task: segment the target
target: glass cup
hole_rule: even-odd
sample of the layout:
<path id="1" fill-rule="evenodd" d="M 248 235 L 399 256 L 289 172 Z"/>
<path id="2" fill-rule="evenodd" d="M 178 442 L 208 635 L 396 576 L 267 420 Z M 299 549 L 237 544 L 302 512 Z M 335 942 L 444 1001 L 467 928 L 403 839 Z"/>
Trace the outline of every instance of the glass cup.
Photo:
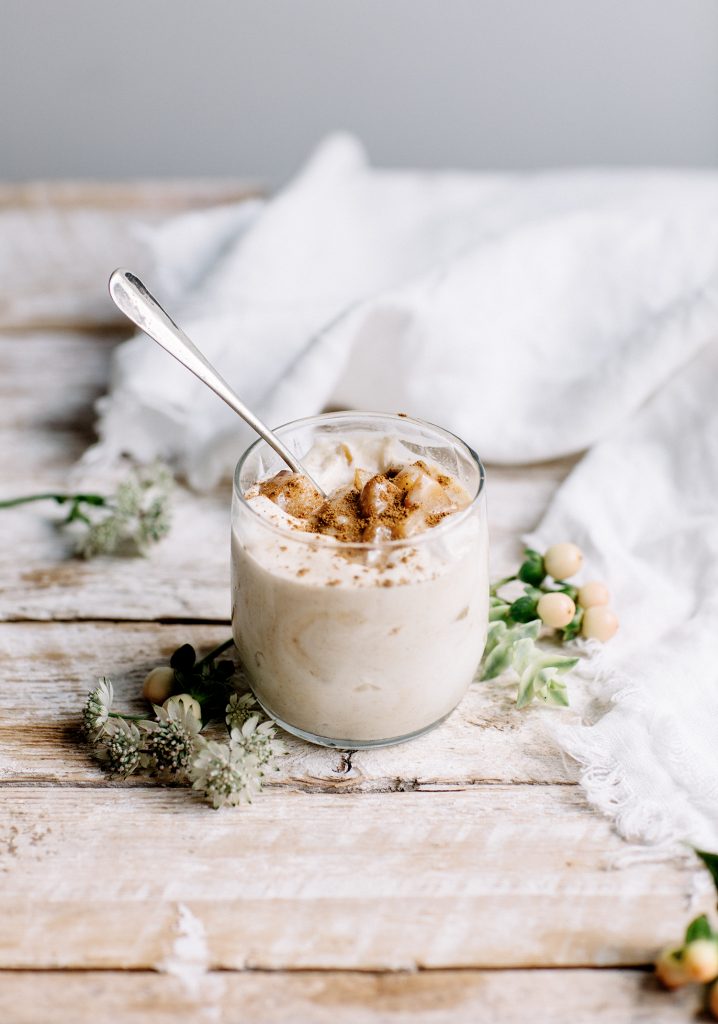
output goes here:
<path id="1" fill-rule="evenodd" d="M 488 617 L 488 540 L 483 467 L 477 455 L 460 439 L 439 427 L 404 416 L 344 411 L 298 420 L 277 429 L 278 435 L 301 460 L 319 439 L 340 444 L 351 436 L 377 435 L 398 439 L 414 459 L 426 458 L 459 481 L 471 497 L 469 506 L 435 526 L 409 538 L 375 543 L 347 543 L 331 537 L 280 527 L 262 517 L 245 497 L 255 484 L 287 467 L 263 439 L 257 441 L 243 454 L 235 470 L 232 512 L 232 631 L 253 692 L 264 711 L 284 729 L 308 741 L 331 747 L 354 749 L 394 744 L 420 735 L 443 721 L 461 700 L 474 677 L 484 649 Z"/>

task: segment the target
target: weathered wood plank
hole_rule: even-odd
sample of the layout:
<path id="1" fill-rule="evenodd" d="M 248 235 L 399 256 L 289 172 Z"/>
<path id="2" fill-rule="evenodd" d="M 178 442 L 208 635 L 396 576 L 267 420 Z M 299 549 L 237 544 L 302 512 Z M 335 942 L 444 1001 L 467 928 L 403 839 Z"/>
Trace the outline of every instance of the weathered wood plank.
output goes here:
<path id="1" fill-rule="evenodd" d="M 259 193 L 256 187 L 237 181 L 177 182 L 95 183 L 63 182 L 0 185 L 0 329 L 39 327 L 86 327 L 120 323 L 121 317 L 107 298 L 106 283 L 111 272 L 117 265 L 130 265 L 140 274 L 154 273 L 154 259 L 146 240 L 147 229 L 189 209 L 243 200 Z"/>
<path id="2" fill-rule="evenodd" d="M 601 971 L 571 970 L 439 971 L 391 974 L 314 972 L 288 973 L 188 973 L 178 976 L 147 973 L 91 972 L 9 972 L 0 976 L 0 1018 L 7 1024 L 102 1024 L 176 1024 L 242 1020 L 246 1024 L 336 1024 L 338 1019 L 357 1024 L 523 1024 L 530 1019 L 545 1024 L 638 1024 L 683 1024 L 700 1010 L 700 989 L 695 987 L 675 993 L 663 992 L 648 973 L 610 969 Z"/>
<path id="3" fill-rule="evenodd" d="M 575 787 L 493 785 L 462 791 L 348 795 L 268 791 L 252 805 L 217 813 L 194 801 L 187 791 L 5 787 L 0 792 L 1 829 L 0 966 L 7 968 L 160 968 L 189 945 L 208 968 L 409 970 L 423 968 L 625 965 L 648 963 L 659 947 L 675 937 L 688 916 L 713 905 L 709 884 L 692 859 L 670 860 L 626 845 L 612 833 L 609 823 L 588 811 Z"/>
<path id="4" fill-rule="evenodd" d="M 155 664 L 166 664 L 173 649 L 188 641 L 204 652 L 229 637 L 228 627 L 145 624 L 84 623 L 0 624 L 0 657 L 3 665 L 0 694 L 3 715 L 0 724 L 0 774 L 5 781 L 25 781 L 100 784 L 107 779 L 88 754 L 78 732 L 79 714 L 87 692 L 99 675 L 109 675 L 115 683 L 118 706 L 136 714 L 148 710 L 138 697 L 143 677 Z M 289 755 L 281 760 L 275 784 L 311 790 L 386 791 L 469 785 L 479 782 L 519 782 L 568 783 L 576 781 L 577 772 L 545 738 L 545 724 L 553 712 L 542 708 L 516 709 L 511 686 L 497 681 L 474 685 L 456 712 L 434 732 L 400 747 L 355 752 L 351 757 L 286 737 Z"/>
<path id="5" fill-rule="evenodd" d="M 173 533 L 144 560 L 103 559 L 88 564 L 68 557 L 72 542 L 52 525 L 58 514 L 54 506 L 0 511 L 0 526 L 13 543 L 0 546 L 0 620 L 109 618 L 127 620 L 166 618 L 225 620 L 229 614 L 228 524 L 229 490 L 226 486 L 209 495 L 197 496 L 180 487 L 176 494 Z M 86 336 L 41 334 L 0 338 L 0 389 L 0 448 L 3 460 L 0 496 L 4 497 L 54 487 L 65 487 L 71 466 L 91 441 L 92 401 L 104 389 L 111 343 L 106 337 L 96 344 Z M 520 549 L 517 536 L 535 525 L 558 483 L 570 469 L 571 459 L 539 466 L 490 468 L 488 492 L 494 573 L 500 574 L 515 565 Z M 83 486 L 109 487 L 108 480 L 97 473 L 95 480 L 84 474 Z"/>

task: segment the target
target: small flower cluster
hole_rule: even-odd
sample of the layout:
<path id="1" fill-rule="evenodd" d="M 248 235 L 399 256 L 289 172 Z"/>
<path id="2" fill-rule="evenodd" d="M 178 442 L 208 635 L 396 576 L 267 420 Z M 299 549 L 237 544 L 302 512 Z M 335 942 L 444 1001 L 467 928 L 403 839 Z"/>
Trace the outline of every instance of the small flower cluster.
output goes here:
<path id="1" fill-rule="evenodd" d="M 215 660 L 219 654 L 232 644 L 230 639 L 199 661 L 190 645 L 184 645 L 173 654 L 170 668 L 154 668 L 145 679 L 143 693 L 153 703 L 154 718 L 121 714 L 113 709 L 114 692 L 111 681 L 103 677 L 89 694 L 83 710 L 84 731 L 98 758 L 109 772 L 124 778 L 139 770 L 149 771 L 164 779 L 190 784 L 216 808 L 250 801 L 260 791 L 265 774 L 272 769 L 275 758 L 285 752 L 273 723 L 267 720 L 251 694 L 228 694 L 234 663 Z M 225 720 L 229 736 L 225 743 L 202 736 L 204 726 L 220 718 Z M 192 691 L 172 692 L 184 684 L 191 685 Z"/>
<path id="2" fill-rule="evenodd" d="M 609 592 L 603 583 L 594 580 L 579 587 L 564 582 L 579 571 L 583 562 L 583 554 L 575 544 L 559 543 L 549 547 L 544 556 L 532 549 L 525 549 L 523 562 L 516 573 L 493 584 L 490 591 L 489 626 L 481 673 L 481 680 L 491 680 L 511 668 L 519 677 L 517 704 L 522 708 L 535 699 L 554 705 L 567 706 L 569 702 L 565 680 L 559 678 L 573 668 L 579 659 L 543 652 L 535 643 L 543 627 L 553 629 L 555 639 L 565 642 L 581 636 L 602 641 L 610 639 L 618 628 L 618 620 L 608 606 Z M 501 597 L 498 591 L 516 580 L 524 584 L 524 594 L 514 599 Z"/>
<path id="3" fill-rule="evenodd" d="M 692 983 L 707 985 L 707 1006 L 714 1018 L 718 1019 L 718 932 L 714 930 L 705 913 L 692 921 L 687 927 L 683 942 L 679 947 L 666 949 L 658 957 L 655 964 L 656 973 L 660 981 L 670 990 Z M 718 855 L 704 851 L 696 850 L 695 852 L 709 870 L 718 890 Z"/>
<path id="4" fill-rule="evenodd" d="M 86 559 L 105 554 L 145 554 L 150 545 L 162 539 L 170 530 L 170 499 L 173 480 L 170 471 L 159 463 L 149 467 L 133 470 L 127 478 L 119 483 L 114 494 L 107 496 L 90 493 L 39 493 L 0 501 L 0 510 L 40 501 L 53 501 L 59 505 L 68 507 L 68 512 L 61 524 L 81 523 L 85 528 L 76 540 L 76 554 Z"/>
<path id="5" fill-rule="evenodd" d="M 165 466 L 157 465 L 136 470 L 118 485 L 113 496 L 105 500 L 102 513 L 93 518 L 83 517 L 89 526 L 77 542 L 77 553 L 84 558 L 91 558 L 98 555 L 122 553 L 145 554 L 149 547 L 166 536 L 170 528 L 170 514 L 169 505 L 172 486 L 172 476 Z"/>

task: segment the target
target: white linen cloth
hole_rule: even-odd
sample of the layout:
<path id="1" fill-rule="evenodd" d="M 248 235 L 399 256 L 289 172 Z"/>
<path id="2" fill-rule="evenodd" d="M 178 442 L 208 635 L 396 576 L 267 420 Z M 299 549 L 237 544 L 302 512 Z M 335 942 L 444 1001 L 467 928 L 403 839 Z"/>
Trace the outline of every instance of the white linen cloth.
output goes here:
<path id="1" fill-rule="evenodd" d="M 529 175 L 397 172 L 372 170 L 355 140 L 342 136 L 329 139 L 290 186 L 270 202 L 182 216 L 155 234 L 158 278 L 146 282 L 253 409 L 273 425 L 317 412 L 327 405 L 406 412 L 452 428 L 488 461 L 525 463 L 594 447 L 562 486 L 533 540 L 543 546 L 566 538 L 580 543 L 587 555 L 586 576 L 608 580 L 623 624 L 618 637 L 585 663 L 586 682 L 572 685 L 573 700 L 584 686 L 592 697 L 583 710 L 590 725 L 553 730 L 560 743 L 581 762 L 586 793 L 627 835 L 653 840 L 687 837 L 718 848 L 718 230 L 718 174 L 706 172 L 570 172 Z M 110 459 L 119 453 L 174 459 L 196 488 L 209 487 L 231 470 L 250 433 L 229 410 L 159 348 L 140 336 L 118 348 L 108 396 L 100 401 L 99 442 L 90 457 Z"/>

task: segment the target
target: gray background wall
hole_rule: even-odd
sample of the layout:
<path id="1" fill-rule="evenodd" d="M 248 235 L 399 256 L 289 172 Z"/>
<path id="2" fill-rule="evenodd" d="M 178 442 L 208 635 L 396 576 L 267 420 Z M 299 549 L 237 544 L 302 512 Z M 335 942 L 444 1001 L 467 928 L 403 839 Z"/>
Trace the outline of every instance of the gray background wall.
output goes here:
<path id="1" fill-rule="evenodd" d="M 718 165 L 718 2 L 714 0 L 121 0 L 0 0 L 0 178 L 241 175 L 276 183 L 287 177 L 324 133 L 337 127 L 353 130 L 364 139 L 374 160 L 381 164 L 526 168 L 569 164 Z"/>

